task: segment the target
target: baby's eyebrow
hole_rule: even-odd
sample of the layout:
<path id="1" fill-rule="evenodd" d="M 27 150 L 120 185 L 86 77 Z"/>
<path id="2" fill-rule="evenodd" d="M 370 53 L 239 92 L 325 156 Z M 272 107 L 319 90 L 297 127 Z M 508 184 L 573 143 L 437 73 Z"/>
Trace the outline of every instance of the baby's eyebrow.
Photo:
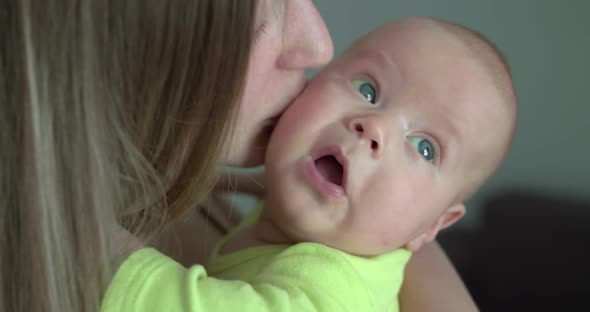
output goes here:
<path id="1" fill-rule="evenodd" d="M 443 131 L 447 132 L 448 135 L 456 140 L 460 140 L 461 138 L 460 132 L 458 130 L 453 121 L 445 118 L 444 122 L 441 123 L 441 124 L 445 130 Z"/>
<path id="2" fill-rule="evenodd" d="M 435 139 L 439 140 L 439 144 L 441 144 L 443 148 L 447 148 L 452 144 L 456 142 L 462 142 L 463 138 L 454 121 L 449 117 L 442 114 L 434 114 L 429 116 L 430 123 L 433 127 Z"/>
<path id="3" fill-rule="evenodd" d="M 361 49 L 355 53 L 356 57 L 369 59 L 373 61 L 375 61 L 380 65 L 384 66 L 386 65 L 391 66 L 395 66 L 395 64 L 391 58 L 383 52 L 369 49 Z"/>
<path id="4" fill-rule="evenodd" d="M 375 79 L 378 80 L 379 86 L 383 90 L 390 87 L 391 85 L 398 86 L 405 80 L 403 66 L 396 62 L 393 56 L 388 54 L 384 51 L 380 50 L 366 48 L 362 48 L 355 51 L 350 55 L 358 61 L 362 60 L 362 64 L 370 64 L 370 67 L 373 68 L 372 73 L 376 75 Z"/>

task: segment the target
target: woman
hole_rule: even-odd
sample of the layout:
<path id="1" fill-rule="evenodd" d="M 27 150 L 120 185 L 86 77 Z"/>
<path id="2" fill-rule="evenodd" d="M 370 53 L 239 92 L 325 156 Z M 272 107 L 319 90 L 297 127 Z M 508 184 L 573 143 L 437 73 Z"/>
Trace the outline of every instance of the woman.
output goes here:
<path id="1" fill-rule="evenodd" d="M 2 182 L 0 190 L 1 311 L 95 311 L 120 261 L 137 246 L 120 228 L 120 224 L 141 240 L 156 233 L 164 221 L 195 205 L 211 185 L 213 167 L 221 160 L 231 164 L 255 164 L 261 162 L 266 142 L 266 129 L 303 86 L 303 69 L 324 65 L 332 56 L 330 37 L 310 0 L 257 1 L 225 0 L 164 1 L 148 0 L 61 1 L 1 0 L 0 11 L 0 132 Z M 420 284 L 421 289 L 408 288 L 402 297 L 405 311 L 428 311 L 416 305 L 414 298 L 421 297 L 423 302 L 437 303 L 437 312 L 453 306 L 452 302 L 471 302 L 446 260 L 427 260 L 415 270 L 427 269 L 433 261 L 443 268 L 427 273 L 410 273 L 408 285 Z M 442 287 L 421 283 L 421 277 L 440 276 L 453 285 Z M 454 296 L 450 304 L 437 302 L 443 296 Z"/>

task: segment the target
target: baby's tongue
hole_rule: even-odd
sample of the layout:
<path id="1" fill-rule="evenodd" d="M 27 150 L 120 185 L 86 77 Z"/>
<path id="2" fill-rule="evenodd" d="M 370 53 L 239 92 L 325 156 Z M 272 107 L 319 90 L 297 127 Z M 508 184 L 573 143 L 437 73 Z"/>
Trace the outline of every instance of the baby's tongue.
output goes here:
<path id="1" fill-rule="evenodd" d="M 338 185 L 342 185 L 342 174 L 343 172 L 342 167 L 338 161 L 337 161 L 334 156 L 325 156 L 318 159 L 315 162 L 316 167 L 321 175 L 328 181 L 334 184 Z"/>

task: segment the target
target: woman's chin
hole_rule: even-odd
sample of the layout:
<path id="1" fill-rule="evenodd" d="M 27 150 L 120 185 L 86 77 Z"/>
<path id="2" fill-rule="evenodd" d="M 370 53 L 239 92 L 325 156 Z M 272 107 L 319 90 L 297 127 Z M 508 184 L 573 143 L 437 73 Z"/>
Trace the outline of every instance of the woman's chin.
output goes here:
<path id="1" fill-rule="evenodd" d="M 237 130 L 235 130 L 235 137 L 230 141 L 229 146 L 231 146 L 224 158 L 224 163 L 229 166 L 250 167 L 258 166 L 264 164 L 266 151 L 272 134 L 280 116 L 278 116 L 267 119 L 260 128 L 255 135 L 248 138 Z"/>
<path id="2" fill-rule="evenodd" d="M 242 142 L 238 143 L 234 142 L 229 152 L 224 155 L 223 160 L 224 165 L 240 167 L 253 167 L 261 165 L 264 163 L 266 148 L 268 141 L 268 137 L 266 138 L 257 138 L 251 142 Z"/>

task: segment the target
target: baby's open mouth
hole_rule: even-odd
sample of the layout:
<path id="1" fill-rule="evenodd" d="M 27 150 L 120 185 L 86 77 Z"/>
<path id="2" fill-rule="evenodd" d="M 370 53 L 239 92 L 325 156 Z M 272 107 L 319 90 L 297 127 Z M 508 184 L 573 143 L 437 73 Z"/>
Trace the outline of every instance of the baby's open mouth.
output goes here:
<path id="1" fill-rule="evenodd" d="M 332 155 L 326 155 L 319 158 L 314 161 L 316 167 L 319 173 L 323 176 L 325 180 L 338 186 L 342 186 L 343 178 L 343 168 L 342 164 L 338 161 L 336 157 Z"/>
<path id="2" fill-rule="evenodd" d="M 330 146 L 325 148 L 314 156 L 306 156 L 303 162 L 305 171 L 312 185 L 323 194 L 333 198 L 346 198 L 346 193 L 348 169 L 348 160 L 339 147 L 335 146 Z"/>

